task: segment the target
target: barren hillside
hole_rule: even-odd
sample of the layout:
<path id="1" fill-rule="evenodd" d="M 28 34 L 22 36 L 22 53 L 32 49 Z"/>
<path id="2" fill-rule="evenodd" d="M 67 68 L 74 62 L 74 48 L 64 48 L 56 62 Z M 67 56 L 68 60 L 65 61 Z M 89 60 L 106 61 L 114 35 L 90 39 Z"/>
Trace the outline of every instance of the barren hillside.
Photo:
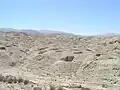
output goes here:
<path id="1" fill-rule="evenodd" d="M 57 35 L 36 35 L 38 36 L 32 35 L 28 35 L 24 33 L 20 33 L 12 32 L 7 33 L 0 32 L 0 86 L 0 90 L 55 90 L 53 89 L 49 89 L 53 86 L 56 88 L 60 87 L 63 88 L 58 90 L 115 90 L 120 90 L 120 36 L 98 37 L 79 37 L 75 36 Z"/>

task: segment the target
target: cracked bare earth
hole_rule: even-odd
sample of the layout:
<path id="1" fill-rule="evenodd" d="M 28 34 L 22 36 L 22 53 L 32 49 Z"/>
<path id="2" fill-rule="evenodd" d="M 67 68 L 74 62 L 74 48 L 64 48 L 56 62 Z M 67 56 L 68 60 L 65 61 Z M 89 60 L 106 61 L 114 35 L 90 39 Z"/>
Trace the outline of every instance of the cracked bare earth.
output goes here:
<path id="1" fill-rule="evenodd" d="M 10 33 L 6 32 L 7 33 L 0 32 L 0 90 L 120 90 L 120 36 L 97 37 L 79 37 L 75 36 L 55 35 L 28 35 L 23 33 L 9 32 Z"/>

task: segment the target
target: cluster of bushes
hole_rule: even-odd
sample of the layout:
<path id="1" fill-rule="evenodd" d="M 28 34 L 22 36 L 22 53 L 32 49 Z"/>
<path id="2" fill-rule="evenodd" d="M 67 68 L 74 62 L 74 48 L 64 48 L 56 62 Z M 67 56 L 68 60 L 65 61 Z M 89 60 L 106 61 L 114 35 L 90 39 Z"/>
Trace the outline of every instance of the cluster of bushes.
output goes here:
<path id="1" fill-rule="evenodd" d="M 29 80 L 25 80 L 22 78 L 21 77 L 17 78 L 14 76 L 10 75 L 4 76 L 1 74 L 0 75 L 0 82 L 13 83 L 24 83 L 26 86 L 29 82 Z"/>
<path id="2" fill-rule="evenodd" d="M 63 86 L 56 87 L 52 85 L 50 85 L 50 89 L 48 90 L 67 90 L 62 87 Z M 81 86 L 82 87 L 77 87 L 81 89 L 79 90 L 92 90 L 90 88 L 86 88 Z M 34 89 L 32 90 L 42 90 L 42 88 L 38 87 L 34 87 Z"/>
<path id="3" fill-rule="evenodd" d="M 15 83 L 24 83 L 24 85 L 30 84 L 28 83 L 31 81 L 27 80 L 26 80 L 21 77 L 16 78 L 16 77 L 11 75 L 3 76 L 1 73 L 0 75 L 0 82 L 5 82 L 10 84 Z M 50 85 L 50 89 L 48 90 L 65 90 L 62 86 L 56 87 L 54 85 Z M 80 87 L 72 87 L 75 88 L 80 88 L 80 90 L 90 90 L 92 89 L 81 87 L 83 86 L 78 86 Z M 34 87 L 33 90 L 42 90 L 42 88 L 40 87 Z M 68 88 L 69 88 L 69 87 L 68 86 Z"/>

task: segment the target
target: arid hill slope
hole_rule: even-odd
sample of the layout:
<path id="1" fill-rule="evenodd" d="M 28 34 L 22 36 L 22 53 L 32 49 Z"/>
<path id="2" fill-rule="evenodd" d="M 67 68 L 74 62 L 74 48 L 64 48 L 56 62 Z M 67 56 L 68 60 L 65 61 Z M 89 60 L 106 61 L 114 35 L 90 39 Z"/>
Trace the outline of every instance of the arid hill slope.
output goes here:
<path id="1" fill-rule="evenodd" d="M 120 36 L 98 37 L 83 37 L 59 35 L 36 35 L 38 36 L 33 35 L 33 36 L 22 33 L 17 33 L 13 32 L 5 33 L 0 32 L 0 71 L 1 75 L 5 77 L 9 76 L 19 78 L 21 77 L 25 80 L 29 80 L 29 83 L 26 85 L 22 83 L 10 83 L 4 80 L 0 82 L 0 90 L 41 90 L 39 89 L 35 89 L 36 85 L 42 88 L 42 90 L 50 90 L 49 84 L 50 85 L 60 86 L 67 90 L 119 90 L 120 88 Z M 83 89 L 79 86 L 81 85 L 83 87 L 90 88 L 88 89 Z"/>

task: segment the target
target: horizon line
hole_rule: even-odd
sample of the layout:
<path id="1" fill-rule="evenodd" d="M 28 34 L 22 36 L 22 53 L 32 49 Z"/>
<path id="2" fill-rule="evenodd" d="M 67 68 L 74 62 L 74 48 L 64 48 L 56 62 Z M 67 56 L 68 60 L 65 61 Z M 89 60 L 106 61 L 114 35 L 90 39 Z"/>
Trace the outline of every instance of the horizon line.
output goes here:
<path id="1" fill-rule="evenodd" d="M 36 28 L 0 28 L 1 29 L 11 29 L 19 31 L 24 30 L 29 30 L 38 31 L 45 30 L 52 31 L 56 31 L 65 33 L 69 33 L 77 35 L 81 35 L 90 36 L 103 35 L 111 35 L 109 34 L 113 35 L 111 34 L 116 35 L 120 34 L 120 33 L 110 32 L 100 33 L 96 32 L 98 33 L 94 32 L 91 32 L 93 33 L 89 32 L 88 33 L 84 32 L 80 33 L 81 32 L 77 33 L 79 32 L 72 32 L 66 29 L 62 30 L 64 29 L 58 29 L 52 28 L 54 29 L 50 28 L 40 28 L 42 29 L 38 28 L 40 29 Z"/>

